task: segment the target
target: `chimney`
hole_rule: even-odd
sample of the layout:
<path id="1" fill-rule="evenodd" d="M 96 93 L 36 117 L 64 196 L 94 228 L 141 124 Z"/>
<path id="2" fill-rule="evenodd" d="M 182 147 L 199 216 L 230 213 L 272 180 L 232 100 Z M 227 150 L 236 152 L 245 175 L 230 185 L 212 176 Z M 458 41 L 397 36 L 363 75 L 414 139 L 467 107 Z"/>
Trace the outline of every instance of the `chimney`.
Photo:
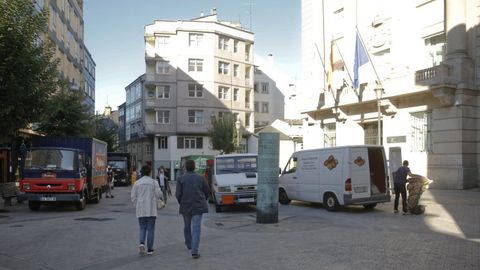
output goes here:
<path id="1" fill-rule="evenodd" d="M 211 11 L 211 15 L 217 15 L 217 9 L 216 8 L 212 8 Z"/>

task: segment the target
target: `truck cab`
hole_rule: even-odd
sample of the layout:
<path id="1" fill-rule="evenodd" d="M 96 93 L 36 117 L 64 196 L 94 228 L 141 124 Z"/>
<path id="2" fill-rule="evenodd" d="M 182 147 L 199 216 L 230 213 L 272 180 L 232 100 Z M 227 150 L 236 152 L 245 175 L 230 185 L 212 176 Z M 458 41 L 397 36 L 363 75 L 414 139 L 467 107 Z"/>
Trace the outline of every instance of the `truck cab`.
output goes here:
<path id="1" fill-rule="evenodd" d="M 229 154 L 225 155 L 218 155 L 213 158 L 213 166 L 211 176 L 211 183 L 212 199 L 215 205 L 216 212 L 221 212 L 224 206 L 232 206 L 246 204 L 256 204 L 257 194 L 257 154 Z"/>

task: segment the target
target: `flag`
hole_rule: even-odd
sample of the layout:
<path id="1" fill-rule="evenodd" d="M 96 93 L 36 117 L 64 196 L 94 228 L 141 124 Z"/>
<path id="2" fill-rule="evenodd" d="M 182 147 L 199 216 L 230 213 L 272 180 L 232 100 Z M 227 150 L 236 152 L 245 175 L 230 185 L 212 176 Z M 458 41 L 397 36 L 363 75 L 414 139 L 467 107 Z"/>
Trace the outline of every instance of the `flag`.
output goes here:
<path id="1" fill-rule="evenodd" d="M 359 67 L 368 62 L 369 62 L 369 59 L 366 51 L 360 38 L 358 31 L 357 30 L 356 35 L 355 51 L 354 66 L 354 82 L 353 80 L 354 85 L 354 89 L 358 89 L 359 85 Z"/>
<path id="2" fill-rule="evenodd" d="M 328 67 L 327 74 L 327 82 L 328 88 L 327 86 L 328 91 L 332 91 L 332 88 L 333 72 L 334 65 L 333 60 L 333 41 L 331 42 L 330 51 L 330 58 L 329 56 L 330 63 Z"/>

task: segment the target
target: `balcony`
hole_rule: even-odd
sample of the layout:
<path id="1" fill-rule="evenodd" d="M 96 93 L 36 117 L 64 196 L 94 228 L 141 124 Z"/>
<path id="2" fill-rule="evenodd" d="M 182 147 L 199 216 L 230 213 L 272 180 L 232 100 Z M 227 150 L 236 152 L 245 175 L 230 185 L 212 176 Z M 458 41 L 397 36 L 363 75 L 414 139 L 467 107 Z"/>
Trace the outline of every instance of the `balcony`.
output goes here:
<path id="1" fill-rule="evenodd" d="M 420 85 L 429 86 L 433 86 L 437 85 L 444 84 L 446 83 L 448 78 L 451 74 L 451 65 L 441 64 L 440 65 L 425 69 L 416 71 L 415 74 L 415 84 Z"/>

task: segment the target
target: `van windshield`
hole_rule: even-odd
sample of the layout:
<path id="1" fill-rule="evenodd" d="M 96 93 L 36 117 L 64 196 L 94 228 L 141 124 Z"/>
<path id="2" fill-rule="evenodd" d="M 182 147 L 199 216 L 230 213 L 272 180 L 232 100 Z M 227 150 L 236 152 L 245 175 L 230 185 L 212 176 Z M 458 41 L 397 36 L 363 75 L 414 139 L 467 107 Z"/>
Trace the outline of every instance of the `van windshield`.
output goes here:
<path id="1" fill-rule="evenodd" d="M 244 157 L 240 156 L 236 157 L 224 157 L 216 159 L 216 175 L 225 174 L 237 173 L 250 172 L 257 172 L 257 157 L 253 156 Z"/>
<path id="2" fill-rule="evenodd" d="M 26 157 L 24 169 L 36 170 L 77 170 L 77 156 L 76 152 L 71 150 L 49 149 L 36 149 L 28 152 Z"/>
<path id="3" fill-rule="evenodd" d="M 113 168 L 120 169 L 126 169 L 127 167 L 126 161 L 109 161 L 108 164 L 109 165 Z"/>

